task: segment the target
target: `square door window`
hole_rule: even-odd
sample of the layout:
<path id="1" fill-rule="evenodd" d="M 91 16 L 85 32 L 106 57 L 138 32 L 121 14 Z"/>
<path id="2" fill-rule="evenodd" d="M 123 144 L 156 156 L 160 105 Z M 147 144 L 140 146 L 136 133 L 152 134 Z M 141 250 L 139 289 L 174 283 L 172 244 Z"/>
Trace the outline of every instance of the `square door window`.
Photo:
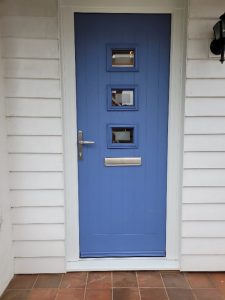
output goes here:
<path id="1" fill-rule="evenodd" d="M 136 125 L 113 125 L 109 124 L 107 130 L 107 138 L 108 148 L 137 148 L 137 134 Z"/>
<path id="2" fill-rule="evenodd" d="M 138 71 L 137 60 L 137 56 L 138 54 L 137 49 L 137 45 L 131 44 L 115 44 L 111 45 L 107 45 L 107 69 L 108 71 L 127 72 L 134 71 Z"/>
<path id="3" fill-rule="evenodd" d="M 134 85 L 109 85 L 107 88 L 107 104 L 108 110 L 126 110 L 124 111 L 131 110 L 137 110 L 137 87 Z"/>

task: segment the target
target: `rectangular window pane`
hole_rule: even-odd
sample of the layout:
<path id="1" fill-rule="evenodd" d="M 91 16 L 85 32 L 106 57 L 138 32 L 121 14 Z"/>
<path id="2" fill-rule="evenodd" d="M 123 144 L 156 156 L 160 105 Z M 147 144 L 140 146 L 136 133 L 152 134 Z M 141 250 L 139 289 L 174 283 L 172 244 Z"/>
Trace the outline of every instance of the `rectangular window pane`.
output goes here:
<path id="1" fill-rule="evenodd" d="M 135 49 L 112 49 L 112 67 L 129 67 L 133 68 L 134 67 L 135 57 Z"/>
<path id="2" fill-rule="evenodd" d="M 113 144 L 120 143 L 134 143 L 134 128 L 126 128 L 112 127 L 112 142 Z"/>
<path id="3" fill-rule="evenodd" d="M 112 91 L 111 89 L 112 101 L 112 106 L 134 106 L 134 90 L 129 90 L 117 89 L 113 89 Z"/>

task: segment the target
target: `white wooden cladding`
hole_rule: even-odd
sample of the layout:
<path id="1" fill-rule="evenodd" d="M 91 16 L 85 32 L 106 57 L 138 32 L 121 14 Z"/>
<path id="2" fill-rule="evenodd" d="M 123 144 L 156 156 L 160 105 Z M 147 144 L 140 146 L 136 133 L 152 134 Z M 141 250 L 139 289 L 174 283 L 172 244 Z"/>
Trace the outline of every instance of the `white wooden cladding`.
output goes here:
<path id="1" fill-rule="evenodd" d="M 27 59 L 31 58 L 40 59 L 58 59 L 59 57 L 59 45 L 58 40 L 42 39 L 32 39 L 12 38 L 3 38 L 3 43 L 2 52 L 3 58 L 22 58 Z"/>
<path id="2" fill-rule="evenodd" d="M 211 203 L 209 204 L 183 204 L 183 220 L 186 221 L 225 221 L 225 204 L 215 204 Z M 212 254 L 214 254 L 213 251 Z"/>
<path id="3" fill-rule="evenodd" d="M 202 18 L 209 19 L 213 18 L 214 19 L 218 19 L 218 18 L 224 11 L 225 6 L 224 4 L 224 0 L 190 0 L 189 9 L 189 17 L 192 18 L 196 18 L 200 19 Z"/>
<path id="4" fill-rule="evenodd" d="M 207 270 L 214 271 L 224 271 L 225 267 L 225 255 L 215 255 L 209 254 L 211 255 L 205 255 L 201 254 L 199 255 L 183 255 L 182 257 L 182 261 L 181 270 L 192 271 L 200 271 L 198 270 L 205 271 L 209 271 Z"/>
<path id="5" fill-rule="evenodd" d="M 64 184 L 63 183 L 63 176 L 62 172 L 53 172 L 50 171 L 46 172 L 10 172 L 9 176 L 10 182 L 10 189 L 13 190 L 21 190 L 28 189 L 26 190 L 47 189 L 63 189 Z"/>
<path id="6" fill-rule="evenodd" d="M 64 191 L 62 190 L 12 190 L 11 193 L 11 205 L 14 207 L 45 207 L 45 206 L 49 207 L 53 206 L 55 207 L 64 205 Z"/>
<path id="7" fill-rule="evenodd" d="M 7 78 L 19 78 L 40 79 L 59 79 L 59 62 L 57 59 L 53 60 L 33 59 L 5 59 L 4 62 L 4 70 L 5 68 L 4 76 Z"/>
<path id="8" fill-rule="evenodd" d="M 183 254 L 187 254 L 191 253 L 195 255 L 200 254 L 200 255 L 204 255 L 208 254 L 209 255 L 212 253 L 216 255 L 221 254 L 219 255 L 224 254 L 225 244 L 225 238 L 213 238 L 213 243 L 210 238 L 185 238 L 183 240 L 181 252 Z"/>
<path id="9" fill-rule="evenodd" d="M 33 257 L 61 257 L 59 256 L 64 257 L 65 255 L 64 245 L 64 241 L 16 241 L 13 246 L 14 256 L 15 258 L 20 257 L 26 257 L 24 258 Z"/>
<path id="10" fill-rule="evenodd" d="M 63 171 L 63 159 L 62 155 L 58 154 L 52 155 L 54 154 L 10 154 L 9 157 L 9 171 L 31 171 L 29 172 L 36 171 Z"/>
<path id="11" fill-rule="evenodd" d="M 65 237 L 64 214 L 63 150 L 60 68 L 59 39 L 57 1 L 53 0 L 34 1 L 22 0 L 15 1 L 5 0 L 1 1 L 0 10 L 4 15 L 1 20 L 2 55 L 4 59 L 5 101 L 8 135 L 10 201 L 11 199 L 15 264 L 15 273 L 64 272 L 65 268 L 64 261 L 65 257 L 64 242 Z"/>
<path id="12" fill-rule="evenodd" d="M 184 144 L 184 151 L 192 151 L 196 152 L 213 151 L 217 152 L 218 151 L 225 151 L 225 135 L 221 134 L 213 135 L 214 134 L 194 135 L 188 134 L 190 135 L 185 135 Z"/>
<path id="13" fill-rule="evenodd" d="M 29 224 L 63 224 L 64 222 L 64 208 L 62 207 L 25 207 L 21 208 L 14 208 L 12 212 L 12 218 L 13 224 L 22 224 L 20 225 Z"/>
<path id="14" fill-rule="evenodd" d="M 186 238 L 225 238 L 225 229 L 224 222 L 222 221 L 213 222 L 205 221 L 200 221 L 202 222 L 196 221 L 190 221 L 186 222 L 183 222 L 182 231 L 182 237 Z M 210 243 L 212 241 L 209 239 Z"/>
<path id="15" fill-rule="evenodd" d="M 223 152 L 203 152 L 205 153 L 200 152 L 194 153 L 196 152 L 187 152 L 189 153 L 184 153 L 184 168 L 193 169 L 224 169 L 225 167 L 225 153 Z"/>
<path id="16" fill-rule="evenodd" d="M 195 40 L 188 40 L 187 43 L 187 58 L 190 59 L 208 59 L 209 55 L 209 47 L 210 43 L 209 40 L 201 39 L 197 40 L 193 39 Z"/>
<path id="17" fill-rule="evenodd" d="M 11 135 L 31 135 L 29 136 L 36 135 L 44 135 L 44 136 L 48 135 L 52 136 L 53 135 L 62 135 L 62 125 L 61 118 L 39 118 L 17 117 L 7 118 L 8 128 L 8 134 Z"/>
<path id="18" fill-rule="evenodd" d="M 203 186 L 197 187 L 198 186 L 194 187 L 193 186 L 189 187 L 184 187 L 183 190 L 183 203 L 224 203 L 225 205 L 225 187 L 213 187 L 209 186 L 201 187 Z"/>
<path id="19" fill-rule="evenodd" d="M 225 97 L 225 78 L 223 79 L 216 79 L 218 80 L 210 79 L 197 79 L 199 80 L 193 79 L 187 79 L 186 86 L 186 96 L 189 97 Z"/>
<path id="20" fill-rule="evenodd" d="M 60 136 L 9 136 L 8 139 L 8 152 L 11 153 L 46 153 L 48 154 L 63 153 L 63 148 L 62 137 Z"/>
<path id="21" fill-rule="evenodd" d="M 225 186 L 225 169 L 185 169 L 183 173 L 183 185 L 186 186 L 210 186 L 212 187 Z"/>
<path id="22" fill-rule="evenodd" d="M 225 97 L 223 98 L 186 98 L 185 113 L 186 116 L 195 116 L 193 117 L 202 116 L 224 116 L 225 118 Z M 225 70 L 224 72 L 224 77 L 225 75 Z"/>
<path id="23" fill-rule="evenodd" d="M 50 257 L 45 257 L 19 258 L 15 258 L 14 265 L 14 270 L 15 274 L 25 274 L 44 273 L 60 273 L 64 272 L 61 270 L 65 270 L 65 261 L 64 257 L 56 257 L 48 256 Z"/>
<path id="24" fill-rule="evenodd" d="M 27 117 L 25 116 L 34 117 L 61 117 L 61 101 L 58 99 L 35 99 L 11 98 L 7 98 L 6 101 L 6 115 L 9 117 L 13 117 L 11 116 L 18 117 Z"/>
<path id="25" fill-rule="evenodd" d="M 184 136 L 184 143 L 182 213 L 182 234 L 181 257 L 181 269 L 189 271 L 214 271 L 225 270 L 225 257 L 224 253 L 225 245 L 225 152 L 225 68 L 219 63 L 219 58 L 212 54 L 209 47 L 213 33 L 213 25 L 217 22 L 225 7 L 224 0 L 190 0 L 189 7 L 187 51 L 186 86 L 186 90 Z"/>
<path id="26" fill-rule="evenodd" d="M 212 61 L 205 60 L 201 59 L 203 60 L 189 60 L 187 63 L 187 78 L 200 78 L 198 79 L 207 78 L 205 79 L 210 78 L 214 79 L 221 78 L 225 78 L 225 72 L 224 68 L 222 64 L 218 64 L 218 60 L 210 60 Z"/>
<path id="27" fill-rule="evenodd" d="M 2 0 L 0 4 L 0 10 L 1 14 L 0 15 L 7 16 L 17 16 L 48 17 L 56 17 L 57 15 L 57 2 L 54 0 L 40 0 L 36 1 L 24 0 Z"/>
<path id="28" fill-rule="evenodd" d="M 57 21 L 56 17 L 49 18 L 51 17 L 38 17 L 36 18 L 28 16 L 27 17 L 23 16 L 10 16 L 4 17 L 4 15 L 1 19 L 2 36 L 5 37 L 29 38 L 36 39 L 34 38 L 53 39 L 58 39 Z"/>
<path id="29" fill-rule="evenodd" d="M 225 134 L 225 117 L 212 117 L 206 116 L 208 117 L 186 117 L 185 120 L 185 126 L 184 131 L 185 129 L 185 134 Z"/>
<path id="30" fill-rule="evenodd" d="M 48 98 L 59 98 L 61 97 L 60 86 L 60 82 L 59 80 L 43 79 L 5 79 L 5 93 L 6 97 L 19 97 Z"/>
<path id="31" fill-rule="evenodd" d="M 63 224 L 25 224 L 21 225 L 14 225 L 13 228 L 13 240 L 16 241 L 53 241 L 63 241 L 65 237 L 64 226 Z"/>

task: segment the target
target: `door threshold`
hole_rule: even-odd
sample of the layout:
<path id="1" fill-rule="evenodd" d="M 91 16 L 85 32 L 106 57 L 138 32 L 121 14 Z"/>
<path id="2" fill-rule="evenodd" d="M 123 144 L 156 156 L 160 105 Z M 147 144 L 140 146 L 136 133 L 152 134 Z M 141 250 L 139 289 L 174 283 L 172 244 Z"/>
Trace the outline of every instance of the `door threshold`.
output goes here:
<path id="1" fill-rule="evenodd" d="M 180 268 L 178 260 L 174 260 L 165 258 L 138 258 L 89 258 L 81 259 L 74 261 L 68 261 L 66 265 L 67 272 L 84 271 L 111 271 L 144 270 L 179 270 Z"/>

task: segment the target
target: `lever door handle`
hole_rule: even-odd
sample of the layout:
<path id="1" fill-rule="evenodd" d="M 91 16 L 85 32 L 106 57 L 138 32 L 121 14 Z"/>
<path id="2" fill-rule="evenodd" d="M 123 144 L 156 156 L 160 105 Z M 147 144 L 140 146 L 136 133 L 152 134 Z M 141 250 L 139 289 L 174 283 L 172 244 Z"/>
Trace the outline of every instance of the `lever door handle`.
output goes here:
<path id="1" fill-rule="evenodd" d="M 83 140 L 83 131 L 79 130 L 78 133 L 77 137 L 78 151 L 78 159 L 81 160 L 83 159 L 83 145 L 92 145 L 96 143 L 93 141 L 87 141 Z"/>
<path id="2" fill-rule="evenodd" d="M 95 144 L 95 142 L 93 141 L 84 141 L 82 140 L 77 142 L 82 145 L 88 145 Z"/>

